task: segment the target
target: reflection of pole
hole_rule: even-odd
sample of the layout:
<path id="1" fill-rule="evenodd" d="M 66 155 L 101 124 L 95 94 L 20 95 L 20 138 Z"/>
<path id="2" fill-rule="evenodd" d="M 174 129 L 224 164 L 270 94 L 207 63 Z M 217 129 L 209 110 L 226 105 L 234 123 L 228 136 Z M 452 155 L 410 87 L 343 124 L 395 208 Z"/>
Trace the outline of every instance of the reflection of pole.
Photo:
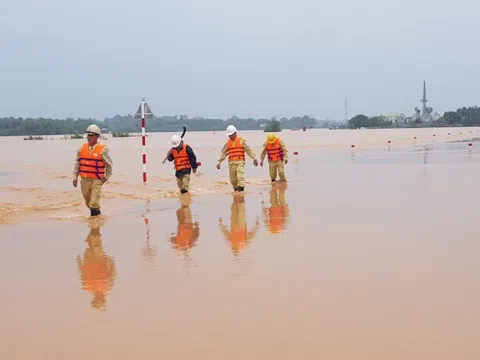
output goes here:
<path id="1" fill-rule="evenodd" d="M 141 105 L 141 116 L 142 136 L 142 152 L 143 172 L 143 181 L 145 185 L 147 181 L 146 164 L 146 135 L 145 130 L 146 126 L 145 113 L 145 102 L 146 101 L 142 100 Z"/>
<path id="2" fill-rule="evenodd" d="M 146 237 L 145 246 L 143 251 L 143 255 L 146 262 L 147 263 L 153 263 L 154 258 L 157 250 L 152 248 L 150 242 L 151 237 L 149 220 L 147 216 L 149 211 L 148 206 L 151 200 L 147 200 L 147 201 L 144 214 L 142 214 L 143 219 L 144 217 L 144 222 L 146 226 Z"/>

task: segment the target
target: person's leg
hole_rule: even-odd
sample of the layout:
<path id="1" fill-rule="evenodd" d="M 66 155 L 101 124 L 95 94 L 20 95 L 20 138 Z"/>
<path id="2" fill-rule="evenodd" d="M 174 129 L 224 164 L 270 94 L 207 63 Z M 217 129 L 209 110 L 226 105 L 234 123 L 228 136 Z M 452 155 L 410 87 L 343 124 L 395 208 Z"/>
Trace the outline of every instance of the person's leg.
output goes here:
<path id="1" fill-rule="evenodd" d="M 271 181 L 274 182 L 276 180 L 277 174 L 277 162 L 275 162 L 271 161 L 270 163 L 269 161 L 269 173 Z"/>
<path id="2" fill-rule="evenodd" d="M 92 181 L 91 179 L 83 178 L 82 177 L 80 185 L 81 187 L 81 191 L 85 201 L 86 206 L 89 208 L 90 208 L 91 193 L 91 189 Z"/>
<path id="3" fill-rule="evenodd" d="M 230 163 L 229 166 L 229 171 L 230 181 L 235 191 L 239 190 L 238 189 L 237 169 L 237 164 L 233 163 Z"/>
<path id="4" fill-rule="evenodd" d="M 182 184 L 181 193 L 184 194 L 189 192 L 190 184 L 190 174 L 187 174 L 182 177 Z"/>
<path id="5" fill-rule="evenodd" d="M 101 191 L 103 185 L 101 181 L 96 179 L 92 181 L 90 196 L 91 196 L 89 204 L 90 210 L 91 208 L 91 216 L 101 215 L 100 208 Z"/>
<path id="6" fill-rule="evenodd" d="M 238 190 L 240 191 L 244 191 L 245 187 L 245 163 L 239 163 L 237 166 L 236 170 L 236 174 Z"/>
<path id="7" fill-rule="evenodd" d="M 278 162 L 278 173 L 281 181 L 285 181 L 286 180 L 285 171 L 285 165 L 283 161 L 279 161 L 281 162 Z"/>

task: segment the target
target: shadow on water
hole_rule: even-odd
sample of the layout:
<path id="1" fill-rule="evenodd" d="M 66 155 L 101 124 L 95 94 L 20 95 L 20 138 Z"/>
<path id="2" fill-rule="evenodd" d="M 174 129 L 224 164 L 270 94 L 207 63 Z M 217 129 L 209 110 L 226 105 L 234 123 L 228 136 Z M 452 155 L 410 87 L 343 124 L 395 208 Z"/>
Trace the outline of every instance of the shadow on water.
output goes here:
<path id="1" fill-rule="evenodd" d="M 94 218 L 89 221 L 90 231 L 85 241 L 88 247 L 84 250 L 83 258 L 77 254 L 76 260 L 82 286 L 82 289 L 91 294 L 93 298 L 91 302 L 91 306 L 99 311 L 106 310 L 107 306 L 107 296 L 114 286 L 117 274 L 115 262 L 114 258 L 108 255 L 103 248 L 102 237 L 100 230 L 104 223 L 104 219 L 100 218 Z"/>
<path id="2" fill-rule="evenodd" d="M 289 207 L 286 201 L 286 197 L 287 183 L 278 183 L 274 185 L 273 184 L 272 189 L 269 193 L 270 197 L 270 206 L 268 207 L 265 206 L 265 202 L 262 201 L 263 220 L 267 229 L 271 235 L 277 235 L 286 229 L 289 222 Z"/>
<path id="3" fill-rule="evenodd" d="M 234 255 L 237 255 L 245 249 L 248 244 L 257 234 L 259 227 L 259 223 L 258 218 L 254 226 L 249 232 L 246 219 L 245 194 L 234 194 L 231 206 L 230 228 L 224 225 L 223 218 L 219 217 L 219 225 L 220 231 L 223 236 L 224 240 L 228 242 Z"/>

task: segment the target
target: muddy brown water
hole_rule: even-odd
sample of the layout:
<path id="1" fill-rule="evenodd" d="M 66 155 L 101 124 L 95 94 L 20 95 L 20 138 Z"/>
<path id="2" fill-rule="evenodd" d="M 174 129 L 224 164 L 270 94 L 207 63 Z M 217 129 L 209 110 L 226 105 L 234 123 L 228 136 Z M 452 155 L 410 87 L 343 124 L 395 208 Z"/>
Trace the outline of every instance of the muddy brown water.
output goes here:
<path id="1" fill-rule="evenodd" d="M 0 207 L 3 211 L 0 229 L 0 284 L 3 290 L 0 311 L 0 359 L 246 359 L 476 359 L 480 357 L 478 337 L 480 330 L 480 277 L 478 229 L 480 158 L 476 149 L 480 144 L 473 140 L 472 152 L 468 150 L 469 129 L 424 129 L 420 130 L 283 132 L 282 136 L 293 154 L 287 167 L 288 184 L 270 185 L 266 168 L 247 167 L 247 192 L 242 196 L 233 194 L 228 186 L 226 164 L 221 171 L 214 170 L 214 161 L 225 137 L 219 133 L 186 133 L 202 164 L 199 175 L 192 178 L 193 196 L 178 197 L 171 165 L 161 165 L 170 134 L 154 134 L 149 137 L 149 185 L 141 185 L 141 154 L 139 138 L 107 139 L 115 163 L 114 176 L 105 189 L 102 218 L 89 220 L 78 191 L 70 187 L 71 171 L 75 150 L 82 141 L 66 140 L 24 141 L 18 138 L 1 138 Z M 259 154 L 264 133 L 244 132 L 244 136 Z M 8 149 L 14 149 L 18 156 L 12 158 Z"/>

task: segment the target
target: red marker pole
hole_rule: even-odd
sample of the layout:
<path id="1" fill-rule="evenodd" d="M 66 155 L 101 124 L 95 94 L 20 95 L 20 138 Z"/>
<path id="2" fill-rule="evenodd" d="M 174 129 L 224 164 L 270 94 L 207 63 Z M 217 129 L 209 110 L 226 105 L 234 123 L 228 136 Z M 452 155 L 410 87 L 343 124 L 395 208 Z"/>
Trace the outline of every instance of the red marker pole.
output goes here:
<path id="1" fill-rule="evenodd" d="M 142 101 L 141 106 L 141 117 L 142 137 L 142 152 L 143 172 L 143 183 L 146 184 L 147 180 L 146 159 L 146 131 L 145 101 Z"/>

